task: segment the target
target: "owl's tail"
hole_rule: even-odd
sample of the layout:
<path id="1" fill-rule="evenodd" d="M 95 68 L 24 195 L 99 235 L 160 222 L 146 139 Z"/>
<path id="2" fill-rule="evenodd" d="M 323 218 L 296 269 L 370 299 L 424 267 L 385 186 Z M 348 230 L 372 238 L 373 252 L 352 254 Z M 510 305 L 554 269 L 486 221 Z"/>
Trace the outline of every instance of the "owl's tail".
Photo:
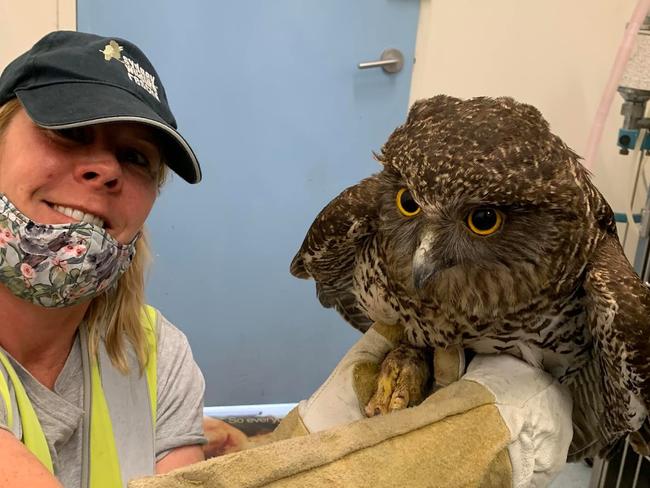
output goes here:
<path id="1" fill-rule="evenodd" d="M 630 444 L 633 448 L 635 452 L 641 456 L 650 456 L 650 419 L 646 418 L 641 428 L 638 431 L 630 433 L 629 438 Z"/>
<path id="2" fill-rule="evenodd" d="M 570 377 L 560 380 L 567 385 L 571 391 L 573 399 L 573 436 L 568 455 L 568 462 L 575 462 L 586 457 L 592 457 L 598 454 L 608 443 L 609 436 L 605 435 L 602 429 L 602 421 L 604 413 L 601 373 L 597 360 L 591 358 L 579 371 Z"/>

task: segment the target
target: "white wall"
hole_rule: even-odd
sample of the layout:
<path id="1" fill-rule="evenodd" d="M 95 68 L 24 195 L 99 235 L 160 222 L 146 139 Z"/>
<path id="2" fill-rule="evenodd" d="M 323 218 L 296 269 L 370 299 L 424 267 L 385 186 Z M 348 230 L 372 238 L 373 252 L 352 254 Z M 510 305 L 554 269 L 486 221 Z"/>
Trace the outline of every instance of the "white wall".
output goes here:
<path id="1" fill-rule="evenodd" d="M 579 154 L 584 154 L 590 128 L 627 22 L 636 4 L 636 0 L 422 0 L 411 96 L 411 101 L 441 93 L 466 98 L 481 95 L 497 96 L 506 95 L 534 105 L 540 109 L 551 125 L 553 131 Z M 617 93 L 609 115 L 598 154 L 593 167 L 594 181 L 616 211 L 622 210 L 630 193 L 633 168 L 632 158 L 619 155 L 616 145 L 617 131 L 622 121 L 620 114 L 621 98 Z"/>
<path id="2" fill-rule="evenodd" d="M 76 0 L 0 0 L 0 71 L 14 58 L 27 50 L 39 39 L 48 32 L 55 30 L 76 30 Z"/>

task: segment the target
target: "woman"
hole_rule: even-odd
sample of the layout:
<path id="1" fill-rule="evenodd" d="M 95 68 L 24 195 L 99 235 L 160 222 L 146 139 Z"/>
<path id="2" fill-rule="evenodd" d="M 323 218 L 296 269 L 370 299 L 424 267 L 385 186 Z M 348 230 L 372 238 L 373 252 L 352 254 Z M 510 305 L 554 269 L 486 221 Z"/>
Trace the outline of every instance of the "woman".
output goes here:
<path id="1" fill-rule="evenodd" d="M 153 309 L 144 307 L 143 276 L 148 253 L 143 227 L 169 167 L 191 184 L 201 180 L 201 172 L 194 153 L 178 132 L 157 73 L 144 54 L 129 41 L 75 32 L 53 32 L 8 66 L 0 78 L 0 284 L 0 453 L 0 485 L 4 487 L 116 487 L 136 476 L 165 472 L 203 459 L 202 409 L 204 382 L 184 336 Z"/>

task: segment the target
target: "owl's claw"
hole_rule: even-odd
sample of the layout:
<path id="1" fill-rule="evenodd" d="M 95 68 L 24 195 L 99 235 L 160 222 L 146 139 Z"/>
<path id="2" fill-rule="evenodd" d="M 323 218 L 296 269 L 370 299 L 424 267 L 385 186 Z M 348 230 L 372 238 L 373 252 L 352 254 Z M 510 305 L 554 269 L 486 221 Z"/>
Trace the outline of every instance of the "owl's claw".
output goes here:
<path id="1" fill-rule="evenodd" d="M 406 408 L 409 404 L 408 393 L 405 395 L 398 395 L 394 394 L 391 400 L 389 407 L 389 411 L 400 410 Z"/>
<path id="2" fill-rule="evenodd" d="M 418 404 L 422 401 L 425 395 L 431 374 L 427 354 L 423 350 L 402 344 L 388 354 L 382 364 L 377 383 L 377 389 L 365 408 L 365 415 L 370 417 L 384 414 Z"/>

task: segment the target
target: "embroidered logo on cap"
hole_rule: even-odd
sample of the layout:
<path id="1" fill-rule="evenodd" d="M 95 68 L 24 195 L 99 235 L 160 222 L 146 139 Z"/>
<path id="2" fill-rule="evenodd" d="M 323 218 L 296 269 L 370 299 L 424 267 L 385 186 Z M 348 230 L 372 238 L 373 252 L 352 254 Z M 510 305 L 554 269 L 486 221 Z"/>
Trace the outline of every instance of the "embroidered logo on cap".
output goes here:
<path id="1" fill-rule="evenodd" d="M 121 53 L 123 49 L 116 41 L 112 40 L 107 44 L 102 52 L 106 61 L 110 61 L 113 58 L 120 61 Z"/>
<path id="2" fill-rule="evenodd" d="M 160 102 L 158 95 L 158 89 L 155 83 L 155 77 L 150 74 L 137 63 L 125 55 L 122 55 L 123 47 L 119 45 L 116 41 L 112 40 L 105 46 L 104 50 L 100 50 L 107 62 L 114 59 L 121 63 L 125 66 L 129 79 L 145 90 Z"/>

